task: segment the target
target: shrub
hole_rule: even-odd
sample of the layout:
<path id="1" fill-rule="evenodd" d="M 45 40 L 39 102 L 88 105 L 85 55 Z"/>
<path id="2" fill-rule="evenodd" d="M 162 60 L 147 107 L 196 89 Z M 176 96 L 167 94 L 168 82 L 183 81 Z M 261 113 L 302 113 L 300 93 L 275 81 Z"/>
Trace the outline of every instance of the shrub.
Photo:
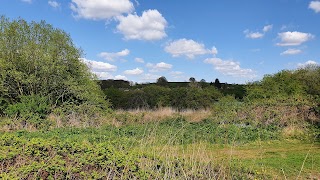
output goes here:
<path id="1" fill-rule="evenodd" d="M 46 117 L 49 112 L 50 108 L 49 103 L 47 98 L 42 96 L 36 95 L 32 95 L 28 96 L 24 96 L 20 97 L 21 100 L 22 101 L 14 104 L 11 104 L 7 107 L 5 111 L 7 115 L 8 115 L 12 118 L 18 118 L 22 120 L 23 126 L 26 126 L 28 122 L 29 123 L 39 126 Z"/>
<path id="2" fill-rule="evenodd" d="M 26 119 L 44 119 L 45 115 L 55 108 L 62 107 L 66 104 L 71 104 L 75 106 L 86 104 L 104 109 L 108 109 L 108 104 L 105 100 L 102 91 L 95 81 L 96 77 L 92 74 L 86 64 L 80 60 L 82 55 L 82 51 L 74 45 L 69 35 L 65 32 L 59 29 L 55 28 L 43 21 L 39 23 L 35 22 L 29 23 L 22 19 L 12 21 L 2 16 L 0 19 L 0 109 L 0 115 L 5 113 L 10 116 L 14 115 Z"/>

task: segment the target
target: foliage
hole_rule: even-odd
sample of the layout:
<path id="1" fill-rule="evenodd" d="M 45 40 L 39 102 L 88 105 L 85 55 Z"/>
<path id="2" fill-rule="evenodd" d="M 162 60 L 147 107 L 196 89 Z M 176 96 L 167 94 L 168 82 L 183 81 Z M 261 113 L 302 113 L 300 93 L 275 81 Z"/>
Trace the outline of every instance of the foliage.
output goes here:
<path id="1" fill-rule="evenodd" d="M 247 91 L 248 93 L 247 98 L 250 100 L 269 99 L 273 99 L 284 100 L 294 98 L 299 98 L 308 99 L 308 95 L 311 95 L 315 97 L 319 96 L 320 90 L 318 84 L 320 84 L 320 67 L 307 67 L 307 68 L 290 71 L 286 70 L 281 71 L 273 75 L 266 75 L 261 81 L 254 83 L 249 84 L 247 87 Z"/>
<path id="2" fill-rule="evenodd" d="M 215 87 L 219 89 L 221 89 L 221 84 L 218 78 L 216 78 L 214 84 Z"/>
<path id="3" fill-rule="evenodd" d="M 107 97 L 109 97 L 112 104 L 115 109 L 138 109 L 136 108 L 145 109 L 153 109 L 161 107 L 172 107 L 180 110 L 185 109 L 201 109 L 210 108 L 222 95 L 216 88 L 212 87 L 207 87 L 203 88 L 197 87 L 182 87 L 174 88 L 164 87 L 155 85 L 151 85 L 140 89 L 120 90 L 122 89 L 109 88 L 104 91 Z"/>
<path id="4" fill-rule="evenodd" d="M 301 168 L 301 163 L 306 159 L 305 168 L 301 177 L 307 177 L 312 171 L 319 172 L 320 155 L 317 149 L 320 144 L 314 144 L 314 148 L 310 149 L 311 144 L 296 143 L 293 138 L 290 142 L 282 140 L 280 129 L 270 126 L 266 127 L 250 126 L 242 126 L 235 124 L 221 124 L 210 119 L 199 122 L 188 122 L 179 116 L 178 118 L 160 122 L 152 122 L 144 124 L 133 124 L 120 127 L 106 126 L 99 128 L 59 128 L 48 131 L 38 132 L 19 131 L 8 133 L 0 133 L 0 178 L 13 179 L 17 177 L 27 179 L 155 179 L 161 179 L 165 178 L 176 179 L 192 178 L 197 179 L 208 179 L 219 176 L 232 179 L 270 178 L 282 175 L 279 169 L 284 168 L 287 177 L 295 177 Z M 309 148 L 310 157 L 305 157 L 306 152 Z"/>
<path id="5" fill-rule="evenodd" d="M 29 23 L 22 19 L 12 21 L 2 16 L 0 19 L 0 104 L 0 115 L 5 112 L 10 113 L 7 115 L 13 115 L 28 119 L 30 115 L 25 114 L 28 109 L 35 107 L 35 103 L 45 101 L 45 110 L 38 109 L 31 111 L 34 115 L 38 113 L 39 118 L 42 118 L 53 109 L 68 104 L 80 105 L 86 103 L 98 106 L 102 108 L 106 108 L 107 104 L 99 87 L 94 80 L 94 77 L 85 64 L 79 60 L 82 54 L 81 50 L 75 47 L 69 35 L 63 31 L 55 28 L 43 21 L 39 23 L 33 22 Z M 21 106 L 23 108 L 18 110 Z"/>
<path id="6" fill-rule="evenodd" d="M 156 84 L 160 85 L 161 86 L 166 86 L 168 82 L 168 80 L 163 76 L 162 76 L 158 78 L 156 82 Z"/>
<path id="7" fill-rule="evenodd" d="M 23 119 L 23 126 L 27 126 L 27 122 L 31 123 L 37 126 L 40 126 L 46 123 L 43 122 L 47 115 L 50 110 L 50 106 L 47 98 L 46 97 L 42 97 L 38 95 L 31 95 L 29 96 L 22 96 L 20 102 L 14 104 L 10 104 L 6 109 L 5 113 L 11 117 L 14 117 L 19 119 Z"/>
<path id="8" fill-rule="evenodd" d="M 273 75 L 266 75 L 261 81 L 244 86 L 221 83 L 216 79 L 215 83 L 197 82 L 192 76 L 189 83 L 170 83 L 163 77 L 159 77 L 157 84 L 133 86 L 127 81 L 102 81 L 101 86 L 107 87 L 104 91 L 115 109 L 156 109 L 166 107 L 173 107 L 178 113 L 160 117 L 143 112 L 136 115 L 128 112 L 111 114 L 100 122 L 100 114 L 104 112 L 109 113 L 108 103 L 87 66 L 79 60 L 82 54 L 73 44 L 68 34 L 45 23 L 26 22 L 22 19 L 11 21 L 1 16 L 0 23 L 0 115 L 7 115 L 0 118 L 0 131 L 13 131 L 15 125 L 26 127 L 30 124 L 40 131 L 30 132 L 25 131 L 0 132 L 0 179 L 14 179 L 18 177 L 24 179 L 217 179 L 265 179 L 293 177 L 311 178 L 314 173 L 319 177 L 320 157 L 319 151 L 320 73 L 319 65 L 291 71 L 285 70 Z M 205 117 L 199 115 L 200 119 L 187 119 L 181 112 L 185 110 L 211 109 Z M 51 112 L 58 117 L 52 120 L 46 116 Z M 59 124 L 54 130 L 51 123 Z M 239 101 L 246 92 L 245 100 Z M 88 128 L 69 128 L 71 126 Z"/>
<path id="9" fill-rule="evenodd" d="M 320 91 L 319 87 L 320 83 L 320 66 L 310 66 L 304 68 L 288 71 L 290 70 L 284 70 L 277 73 L 273 75 L 266 75 L 261 81 L 249 84 L 248 84 L 246 88 L 247 94 L 246 101 L 252 103 L 267 104 L 277 105 L 284 104 L 298 106 L 309 106 L 310 110 L 319 115 L 319 111 L 320 107 L 319 100 Z M 319 117 L 318 120 L 319 123 Z"/>

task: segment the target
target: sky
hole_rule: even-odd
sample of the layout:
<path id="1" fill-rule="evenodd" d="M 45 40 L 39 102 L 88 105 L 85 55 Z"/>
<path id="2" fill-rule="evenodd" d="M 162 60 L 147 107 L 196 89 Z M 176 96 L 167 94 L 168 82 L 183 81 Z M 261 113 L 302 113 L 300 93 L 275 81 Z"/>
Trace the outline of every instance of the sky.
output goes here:
<path id="1" fill-rule="evenodd" d="M 320 64 L 320 1 L 302 0 L 186 0 L 47 0 L 0 0 L 0 14 L 12 19 L 22 18 L 30 22 L 44 20 L 55 27 L 63 30 L 69 34 L 77 47 L 82 49 L 84 53 L 80 60 L 87 64 L 94 73 L 101 79 L 122 79 L 140 83 L 153 82 L 161 76 L 165 76 L 168 81 L 188 81 L 190 77 L 194 77 L 198 82 L 202 79 L 212 83 L 217 77 L 221 82 L 234 83 L 246 83 L 261 80 L 265 74 L 273 74 L 283 70 L 291 70 L 303 67 L 309 64 Z"/>

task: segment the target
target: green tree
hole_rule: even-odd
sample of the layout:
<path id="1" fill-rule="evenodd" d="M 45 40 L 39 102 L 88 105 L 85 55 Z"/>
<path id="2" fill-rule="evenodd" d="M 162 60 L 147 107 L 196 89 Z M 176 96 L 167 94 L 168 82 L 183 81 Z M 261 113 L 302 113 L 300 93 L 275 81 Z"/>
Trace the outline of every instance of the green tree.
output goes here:
<path id="1" fill-rule="evenodd" d="M 158 78 L 156 82 L 158 85 L 163 86 L 167 85 L 168 84 L 168 80 L 163 76 L 162 76 Z"/>
<path id="2" fill-rule="evenodd" d="M 221 89 L 221 84 L 218 78 L 216 78 L 214 84 L 215 87 L 219 89 Z"/>
<path id="3" fill-rule="evenodd" d="M 65 32 L 59 29 L 55 28 L 43 21 L 39 23 L 35 22 L 29 23 L 22 19 L 11 21 L 3 16 L 0 19 L 0 106 L 3 114 L 7 106 L 22 102 L 21 100 L 31 98 L 25 98 L 26 96 L 35 97 L 36 100 L 45 98 L 51 110 L 55 108 L 67 105 L 75 106 L 84 104 L 104 108 L 108 107 L 101 90 L 94 80 L 96 79 L 89 69 L 80 59 L 83 55 L 81 50 L 74 45 L 69 35 Z"/>
<path id="4" fill-rule="evenodd" d="M 189 82 L 194 83 L 196 82 L 196 79 L 194 77 L 190 77 L 189 80 Z"/>
<path id="5" fill-rule="evenodd" d="M 277 73 L 273 75 L 265 75 L 261 81 L 249 84 L 246 87 L 247 95 L 247 99 L 251 101 L 258 101 L 263 99 L 264 102 L 281 103 L 279 102 L 295 104 L 304 103 L 310 103 L 319 96 L 319 86 L 320 82 L 319 77 L 319 67 L 317 67 L 313 69 L 306 68 L 297 70 L 284 70 Z"/>

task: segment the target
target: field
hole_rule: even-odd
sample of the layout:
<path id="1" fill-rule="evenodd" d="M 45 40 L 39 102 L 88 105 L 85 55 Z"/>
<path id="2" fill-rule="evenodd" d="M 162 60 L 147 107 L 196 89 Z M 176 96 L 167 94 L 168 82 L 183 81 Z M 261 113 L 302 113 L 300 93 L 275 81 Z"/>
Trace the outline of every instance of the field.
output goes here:
<path id="1" fill-rule="evenodd" d="M 123 112 L 119 111 L 113 115 L 113 119 L 99 127 L 76 127 L 54 128 L 47 131 L 31 131 L 21 130 L 1 133 L 0 148 L 0 178 L 5 179 L 100 179 L 320 179 L 320 154 L 319 131 L 315 126 L 305 126 L 304 129 L 292 126 L 288 127 L 280 127 L 273 124 L 265 125 L 250 123 L 231 123 L 219 121 L 208 111 L 193 111 L 178 113 L 167 109 L 152 112 L 140 111 Z"/>
<path id="2" fill-rule="evenodd" d="M 100 81 L 91 67 L 95 62 L 99 73 L 101 69 L 118 69 L 115 65 L 86 59 L 82 50 L 73 43 L 70 34 L 44 22 L 29 22 L 20 18 L 14 21 L 1 15 L 0 20 L 0 178 L 5 180 L 18 179 L 28 180 L 37 179 L 205 179 L 320 179 L 320 65 L 313 60 L 294 70 L 283 70 L 272 75 L 266 74 L 261 80 L 242 84 L 220 83 L 218 77 L 214 82 L 198 81 L 193 77 L 189 77 L 189 82 L 170 82 L 163 75 L 152 83 L 137 84 L 130 81 Z M 214 59 L 206 59 L 210 65 L 214 60 L 223 66 L 214 70 L 229 68 L 233 71 L 239 71 L 241 77 L 244 72 L 253 73 L 250 69 L 240 69 L 240 62 L 224 61 L 214 55 Z M 165 66 L 172 65 L 163 62 L 156 64 L 145 62 L 149 72 Z M 125 70 L 124 74 L 138 75 L 135 70 L 142 72 L 136 77 L 150 76 L 137 68 L 132 70 Z M 313 36 L 305 33 L 291 32 L 298 35 Z"/>

